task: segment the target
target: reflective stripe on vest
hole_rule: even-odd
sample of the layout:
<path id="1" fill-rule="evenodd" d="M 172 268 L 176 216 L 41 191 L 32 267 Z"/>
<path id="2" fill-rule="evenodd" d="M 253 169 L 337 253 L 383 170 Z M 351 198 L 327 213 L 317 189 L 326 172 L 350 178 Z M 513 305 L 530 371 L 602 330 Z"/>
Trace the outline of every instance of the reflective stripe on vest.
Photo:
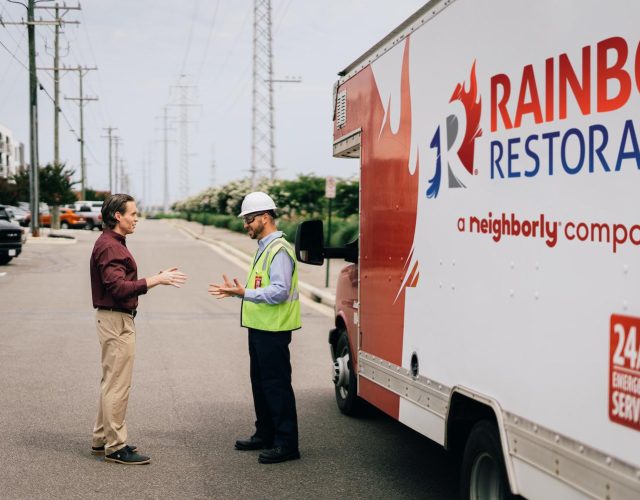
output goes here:
<path id="1" fill-rule="evenodd" d="M 255 303 L 243 300 L 242 305 L 241 323 L 243 327 L 268 331 L 288 331 L 297 329 L 301 327 L 299 294 L 298 287 L 298 271 L 294 252 L 291 245 L 282 236 L 270 242 L 257 259 L 254 258 L 254 263 L 249 271 L 245 288 L 248 289 L 265 288 L 271 283 L 269 273 L 272 261 L 280 250 L 287 252 L 293 263 L 293 272 L 289 294 L 286 300 L 279 304 Z"/>

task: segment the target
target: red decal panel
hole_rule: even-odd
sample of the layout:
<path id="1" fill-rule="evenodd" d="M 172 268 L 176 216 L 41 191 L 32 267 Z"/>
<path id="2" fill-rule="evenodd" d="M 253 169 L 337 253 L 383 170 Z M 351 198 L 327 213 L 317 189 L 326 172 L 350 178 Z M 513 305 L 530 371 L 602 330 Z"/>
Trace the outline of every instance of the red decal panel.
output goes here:
<path id="1" fill-rule="evenodd" d="M 612 421 L 639 431 L 640 427 L 640 339 L 638 335 L 640 328 L 640 318 L 618 315 L 613 314 L 610 320 L 610 362 L 609 385 L 609 417 Z"/>
<path id="2" fill-rule="evenodd" d="M 399 396 L 390 392 L 378 385 L 361 377 L 359 379 L 359 395 L 364 399 L 397 420 L 399 417 Z"/>
<path id="3" fill-rule="evenodd" d="M 361 213 L 360 266 L 361 342 L 360 349 L 398 365 L 402 365 L 402 355 L 405 297 L 403 280 L 413 244 L 417 210 L 418 170 L 411 174 L 409 168 L 409 161 L 411 138 L 411 111 L 409 77 L 409 44 L 408 39 L 404 48 L 404 56 L 402 68 L 400 125 L 396 134 L 392 132 L 388 117 L 384 125 L 385 111 L 380 100 L 371 69 L 367 69 L 360 74 L 370 88 L 367 101 L 357 104 L 360 109 L 368 109 L 370 113 L 363 125 L 361 162 Z"/>

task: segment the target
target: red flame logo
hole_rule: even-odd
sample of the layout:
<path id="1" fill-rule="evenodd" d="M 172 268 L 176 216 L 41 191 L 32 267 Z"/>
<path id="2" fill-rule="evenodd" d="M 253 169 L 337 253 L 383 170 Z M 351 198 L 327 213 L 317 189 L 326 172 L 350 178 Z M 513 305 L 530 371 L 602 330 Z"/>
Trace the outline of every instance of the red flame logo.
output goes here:
<path id="1" fill-rule="evenodd" d="M 481 111 L 481 99 L 478 95 L 478 92 L 474 60 L 470 75 L 470 87 L 468 91 L 465 90 L 464 82 L 458 83 L 451 97 L 450 102 L 457 100 L 461 101 L 465 109 L 466 115 L 466 130 L 464 139 L 458 153 L 461 162 L 469 173 L 473 175 L 474 145 L 474 140 L 482 135 L 482 130 L 479 126 Z"/>

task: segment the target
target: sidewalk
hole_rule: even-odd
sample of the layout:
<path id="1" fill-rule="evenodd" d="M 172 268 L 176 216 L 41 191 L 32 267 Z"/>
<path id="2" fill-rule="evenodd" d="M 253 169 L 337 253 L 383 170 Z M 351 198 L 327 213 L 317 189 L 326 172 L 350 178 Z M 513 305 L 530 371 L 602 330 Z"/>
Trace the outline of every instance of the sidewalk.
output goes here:
<path id="1" fill-rule="evenodd" d="M 245 234 L 211 226 L 204 226 L 200 223 L 187 221 L 179 219 L 162 219 L 183 230 L 195 238 L 216 246 L 249 264 L 256 250 L 257 243 Z M 348 264 L 344 260 L 332 259 L 330 265 L 329 287 L 325 289 L 326 263 L 322 266 L 314 266 L 300 263 L 298 268 L 300 292 L 313 300 L 331 307 L 335 306 L 335 288 L 338 276 L 342 268 Z"/>

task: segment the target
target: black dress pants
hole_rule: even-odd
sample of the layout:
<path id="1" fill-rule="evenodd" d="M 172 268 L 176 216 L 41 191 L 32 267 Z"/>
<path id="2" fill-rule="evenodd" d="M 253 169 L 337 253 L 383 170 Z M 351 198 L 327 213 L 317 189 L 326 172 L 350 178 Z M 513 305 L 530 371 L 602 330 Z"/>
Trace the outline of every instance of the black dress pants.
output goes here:
<path id="1" fill-rule="evenodd" d="M 289 450 L 298 448 L 298 434 L 295 398 L 291 383 L 291 370 L 289 346 L 291 339 L 291 331 L 277 332 L 272 332 L 253 329 L 249 329 L 248 337 L 250 360 L 250 373 L 256 418 L 256 435 L 268 443 L 273 443 L 273 447 L 281 447 Z"/>

